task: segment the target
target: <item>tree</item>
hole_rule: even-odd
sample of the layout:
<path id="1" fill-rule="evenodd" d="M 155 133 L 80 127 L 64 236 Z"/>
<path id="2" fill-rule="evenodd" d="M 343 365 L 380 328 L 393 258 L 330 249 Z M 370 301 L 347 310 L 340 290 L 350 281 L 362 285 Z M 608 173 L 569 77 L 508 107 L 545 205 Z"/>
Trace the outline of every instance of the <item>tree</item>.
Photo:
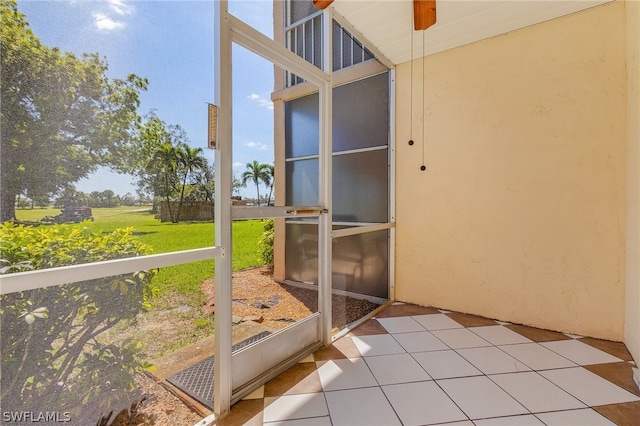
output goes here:
<path id="1" fill-rule="evenodd" d="M 90 196 L 82 192 L 77 191 L 71 185 L 62 190 L 59 196 L 54 203 L 54 207 L 58 208 L 63 209 L 68 206 L 77 206 L 88 205 L 90 202 Z"/>
<path id="2" fill-rule="evenodd" d="M 138 139 L 138 144 L 134 157 L 138 160 L 129 162 L 131 168 L 128 172 L 137 176 L 139 192 L 153 194 L 153 211 L 157 211 L 157 197 L 163 197 L 168 203 L 170 199 L 179 200 L 179 208 L 175 218 L 171 210 L 172 221 L 177 222 L 179 218 L 179 211 L 184 200 L 187 183 L 195 179 L 194 175 L 201 168 L 206 166 L 206 160 L 202 155 L 202 148 L 191 148 L 188 144 L 188 138 L 183 128 L 178 125 L 168 125 L 158 117 L 152 111 L 144 118 L 148 119 L 142 124 Z"/>
<path id="3" fill-rule="evenodd" d="M 147 88 L 147 80 L 131 73 L 126 79 L 109 80 L 105 75 L 109 65 L 97 53 L 76 55 L 45 46 L 33 33 L 24 15 L 18 11 L 16 0 L 0 0 L 1 25 L 0 30 L 0 96 L 2 100 L 0 131 L 0 223 L 15 218 L 15 201 L 17 194 L 23 193 L 31 198 L 54 195 L 95 170 L 100 165 L 109 166 L 119 171 L 128 170 L 131 150 L 140 120 L 137 111 L 139 104 L 139 93 Z"/>
<path id="4" fill-rule="evenodd" d="M 111 190 L 106 190 L 104 191 L 94 191 L 89 194 L 89 198 L 86 204 L 91 207 L 101 207 L 105 208 L 116 207 L 118 204 L 118 198 L 115 193 Z"/>
<path id="5" fill-rule="evenodd" d="M 192 189 L 189 194 L 187 199 L 191 201 L 203 201 L 210 202 L 212 206 L 214 202 L 215 188 L 214 178 L 215 174 L 213 166 L 207 162 L 204 168 L 201 168 L 195 171 L 192 182 Z"/>
<path id="6" fill-rule="evenodd" d="M 275 166 L 271 164 L 266 164 L 268 173 L 269 175 L 268 183 L 266 183 L 269 188 L 269 195 L 267 199 L 267 205 L 271 205 L 271 198 L 273 193 L 273 189 L 275 181 Z"/>
<path id="7" fill-rule="evenodd" d="M 50 200 L 48 196 L 38 196 L 33 198 L 33 204 L 38 207 L 40 208 L 44 208 L 50 205 Z"/>
<path id="8" fill-rule="evenodd" d="M 130 164 L 131 168 L 128 172 L 137 177 L 138 194 L 141 199 L 146 194 L 152 195 L 153 201 L 152 212 L 157 212 L 157 201 L 156 197 L 160 192 L 160 182 L 157 175 L 157 170 L 154 168 L 151 160 L 159 147 L 167 143 L 171 143 L 171 135 L 167 125 L 152 111 L 145 116 L 146 121 L 141 126 L 138 137 L 137 150 L 133 156 L 133 160 Z"/>
<path id="9" fill-rule="evenodd" d="M 201 193 L 200 189 L 204 190 L 204 200 L 208 195 L 213 198 L 213 170 L 209 173 L 207 160 L 203 155 L 203 149 L 198 147 L 193 148 L 188 144 L 189 140 L 183 128 L 178 125 L 168 125 L 157 116 L 153 110 L 145 116 L 146 120 L 141 126 L 135 156 L 138 160 L 129 162 L 131 168 L 128 172 L 137 176 L 139 192 L 152 194 L 154 198 L 154 211 L 157 211 L 157 197 L 164 198 L 169 212 L 170 220 L 175 223 L 179 221 L 183 202 L 187 198 L 193 199 L 192 193 Z M 199 185 L 207 185 L 211 186 L 209 195 L 206 188 L 197 188 L 194 192 L 193 187 Z M 178 200 L 178 208 L 174 212 L 173 200 Z"/>
<path id="10" fill-rule="evenodd" d="M 181 178 L 181 186 L 178 210 L 176 217 L 176 222 L 179 221 L 181 211 L 184 198 L 186 183 L 187 185 L 187 179 L 194 176 L 197 171 L 206 169 L 207 165 L 207 159 L 202 155 L 203 149 L 199 147 L 195 148 L 191 148 L 187 143 L 181 143 L 177 148 L 177 152 L 179 168 L 179 174 Z"/>
<path id="11" fill-rule="evenodd" d="M 246 164 L 247 170 L 243 173 L 241 177 L 242 183 L 245 188 L 248 181 L 252 181 L 256 185 L 257 195 L 257 200 L 259 206 L 260 200 L 259 186 L 261 182 L 268 186 L 270 182 L 270 175 L 268 169 L 269 164 L 259 163 L 256 159 L 252 162 Z"/>
<path id="12" fill-rule="evenodd" d="M 232 178 L 232 192 L 236 194 L 237 195 L 239 194 L 240 188 L 244 187 L 247 185 L 243 185 L 241 178 L 237 177 L 236 173 L 234 171 Z"/>
<path id="13" fill-rule="evenodd" d="M 157 191 L 154 196 L 164 197 L 169 211 L 170 220 L 174 223 L 177 222 L 171 206 L 171 196 L 177 192 L 178 182 L 177 169 L 179 158 L 177 148 L 168 141 L 159 147 L 155 152 L 149 164 L 149 169 L 155 177 Z"/>
<path id="14" fill-rule="evenodd" d="M 136 202 L 136 198 L 129 192 L 128 191 L 125 195 L 118 197 L 120 199 L 120 203 L 123 205 L 128 206 L 135 206 Z"/>
<path id="15" fill-rule="evenodd" d="M 145 367 L 137 342 L 125 340 L 122 344 L 114 344 L 103 334 L 119 324 L 125 327 L 131 325 L 138 315 L 150 307 L 151 280 L 156 271 L 139 272 L 0 295 L 0 330 L 2 335 L 0 389 L 0 403 L 4 411 L 70 412 L 75 424 L 96 424 L 95 415 L 130 406 L 132 400 L 137 400 L 138 396 L 132 393 L 135 372 Z M 90 226 L 53 225 L 44 227 L 18 226 L 11 223 L 0 224 L 0 274 L 130 257 L 148 254 L 151 248 L 134 239 L 132 228 L 125 228 L 106 233 L 91 230 Z"/>

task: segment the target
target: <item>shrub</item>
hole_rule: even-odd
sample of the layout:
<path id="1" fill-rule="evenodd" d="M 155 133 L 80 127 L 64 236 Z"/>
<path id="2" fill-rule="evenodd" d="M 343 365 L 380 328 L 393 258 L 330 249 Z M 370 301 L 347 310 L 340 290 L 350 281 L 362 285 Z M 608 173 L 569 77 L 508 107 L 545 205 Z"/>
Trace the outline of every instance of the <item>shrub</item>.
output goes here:
<path id="1" fill-rule="evenodd" d="M 273 270 L 274 266 L 274 219 L 269 219 L 264 221 L 264 231 L 259 242 L 259 246 L 262 260 L 269 268 Z"/>
<path id="2" fill-rule="evenodd" d="M 125 341 L 118 345 L 99 340 L 101 334 L 122 321 L 132 323 L 138 314 L 149 307 L 150 289 L 149 285 L 154 270 L 0 295 L 0 319 L 2 368 L 0 402 L 4 411 L 38 412 L 51 411 L 70 413 L 74 422 L 95 422 L 96 414 L 130 404 L 135 370 L 145 366 L 141 359 L 141 349 L 138 341 Z M 133 239 L 132 228 L 119 229 L 107 234 L 92 234 L 89 221 L 79 225 L 56 225 L 36 227 L 18 226 L 8 223 L 0 225 L 0 273 L 10 273 L 28 269 L 40 269 L 142 255 L 150 252 L 150 248 Z"/>

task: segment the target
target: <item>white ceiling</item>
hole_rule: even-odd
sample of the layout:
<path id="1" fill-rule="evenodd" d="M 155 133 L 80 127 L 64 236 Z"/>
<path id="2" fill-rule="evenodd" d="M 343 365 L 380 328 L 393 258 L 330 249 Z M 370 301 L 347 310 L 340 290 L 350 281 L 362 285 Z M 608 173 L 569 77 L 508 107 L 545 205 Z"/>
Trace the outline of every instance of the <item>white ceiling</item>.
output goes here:
<path id="1" fill-rule="evenodd" d="M 411 39 L 412 33 L 414 38 L 413 58 L 422 57 L 423 36 L 425 40 L 424 53 L 428 55 L 498 35 L 606 3 L 615 0 L 436 0 L 437 23 L 425 31 L 412 31 L 413 21 L 412 15 L 413 5 L 412 0 L 337 0 L 332 4 L 337 14 L 341 15 L 357 29 L 395 65 L 411 60 Z"/>

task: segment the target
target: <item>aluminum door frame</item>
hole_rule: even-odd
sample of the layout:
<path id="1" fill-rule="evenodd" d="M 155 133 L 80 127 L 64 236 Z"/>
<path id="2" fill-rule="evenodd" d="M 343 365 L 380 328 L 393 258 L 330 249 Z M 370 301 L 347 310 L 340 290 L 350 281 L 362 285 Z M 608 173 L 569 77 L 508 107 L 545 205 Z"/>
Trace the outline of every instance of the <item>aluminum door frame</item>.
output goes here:
<path id="1" fill-rule="evenodd" d="M 214 2 L 215 84 L 215 103 L 219 109 L 219 121 L 217 127 L 219 143 L 215 150 L 216 184 L 215 203 L 215 230 L 216 246 L 223 250 L 216 263 L 215 274 L 215 289 L 216 307 L 214 365 L 215 376 L 214 387 L 214 413 L 218 416 L 224 416 L 230 409 L 231 404 L 260 382 L 275 374 L 308 351 L 331 342 L 331 178 L 331 104 L 332 100 L 331 73 L 331 16 L 328 11 L 324 11 L 323 51 L 325 68 L 328 72 L 322 71 L 232 15 L 228 12 L 228 0 L 222 0 Z M 232 235 L 231 230 L 234 213 L 231 204 L 232 184 L 232 48 L 233 42 L 318 86 L 320 102 L 319 114 L 320 130 L 319 199 L 319 276 L 318 313 L 236 353 L 232 355 Z M 274 355 L 264 356 L 266 346 L 271 349 L 280 348 Z M 278 213 L 267 208 L 268 214 Z M 243 210 L 245 217 L 252 215 Z M 266 214 L 264 210 L 255 215 Z"/>

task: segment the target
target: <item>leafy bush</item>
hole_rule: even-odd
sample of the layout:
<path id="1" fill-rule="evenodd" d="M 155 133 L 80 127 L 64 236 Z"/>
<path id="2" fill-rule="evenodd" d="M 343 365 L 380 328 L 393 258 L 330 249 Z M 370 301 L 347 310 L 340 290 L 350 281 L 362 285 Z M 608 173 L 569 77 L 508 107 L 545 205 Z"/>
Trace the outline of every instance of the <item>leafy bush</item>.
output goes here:
<path id="1" fill-rule="evenodd" d="M 269 219 L 264 221 L 264 231 L 259 242 L 259 245 L 261 257 L 265 265 L 269 266 L 269 268 L 273 270 L 274 266 L 274 219 Z"/>
<path id="2" fill-rule="evenodd" d="M 149 307 L 150 289 L 149 285 L 154 271 L 142 272 L 0 295 L 0 328 L 2 343 L 0 350 L 2 358 L 0 403 L 5 411 L 70 412 L 74 422 L 95 422 L 95 416 L 105 411 L 130 404 L 135 370 L 146 366 L 141 360 L 141 349 L 138 341 L 125 341 L 119 344 L 99 340 L 101 334 L 122 321 L 133 323 L 138 314 Z M 150 248 L 133 239 L 132 228 L 119 229 L 106 234 L 92 234 L 89 221 L 79 225 L 59 225 L 32 227 L 4 223 L 0 228 L 0 273 L 11 273 L 29 269 L 41 269 L 143 255 L 150 252 Z"/>

